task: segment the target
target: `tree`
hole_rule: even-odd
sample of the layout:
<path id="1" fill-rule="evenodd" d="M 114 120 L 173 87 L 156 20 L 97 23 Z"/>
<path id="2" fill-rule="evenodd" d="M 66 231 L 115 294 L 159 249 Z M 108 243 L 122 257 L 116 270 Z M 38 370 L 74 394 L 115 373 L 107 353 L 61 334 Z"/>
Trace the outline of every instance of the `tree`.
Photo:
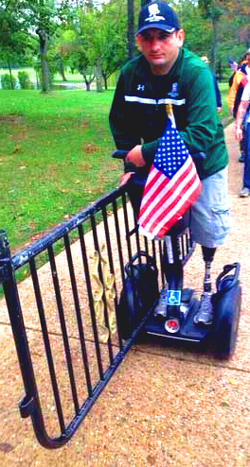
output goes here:
<path id="1" fill-rule="evenodd" d="M 104 82 L 105 89 L 107 89 L 108 78 L 119 68 L 124 64 L 126 57 L 126 18 L 124 12 L 124 7 L 118 5 L 115 3 L 110 3 L 104 6 L 101 12 L 97 12 L 99 28 L 98 26 L 94 47 L 96 51 L 97 63 L 99 63 L 101 68 L 101 72 Z"/>
<path id="2" fill-rule="evenodd" d="M 58 50 L 64 61 L 70 66 L 71 70 L 77 69 L 82 74 L 87 90 L 90 90 L 90 85 L 95 77 L 97 85 L 97 90 L 101 91 L 103 82 L 106 90 L 109 76 L 115 72 L 126 60 L 126 17 L 122 2 L 112 1 L 100 9 L 92 7 L 77 9 L 76 14 L 68 26 L 62 33 Z"/>
<path id="3" fill-rule="evenodd" d="M 59 2 L 56 0 L 0 0 L 0 7 L 5 7 L 5 13 L 8 12 L 9 23 L 9 29 L 8 29 L 10 37 L 13 37 L 13 32 L 15 32 L 15 28 L 17 28 L 19 33 L 19 39 L 21 31 L 25 35 L 26 41 L 29 36 L 33 41 L 38 38 L 39 48 L 39 53 L 41 68 L 41 88 L 43 92 L 49 91 L 51 82 L 48 58 L 50 44 L 59 26 L 62 22 L 67 20 L 67 16 L 69 12 L 68 5 L 68 0 L 62 0 Z M 13 50 L 17 50 L 17 47 L 13 47 L 13 43 L 8 40 Z M 0 47 L 1 45 L 2 39 L 0 42 Z"/>
<path id="4" fill-rule="evenodd" d="M 7 65 L 9 72 L 11 85 L 13 88 L 12 72 L 11 70 L 14 63 L 16 65 L 22 62 L 25 58 L 26 50 L 32 47 L 32 42 L 30 38 L 27 38 L 27 35 L 23 29 L 22 22 L 21 24 L 20 19 L 15 13 L 17 4 L 17 0 L 11 0 L 7 1 L 0 1 L 0 28 L 1 32 L 0 39 L 0 57 L 5 66 Z"/>
<path id="5" fill-rule="evenodd" d="M 209 46 L 211 42 L 211 28 L 208 22 L 201 14 L 200 10 L 195 3 L 191 0 L 184 0 L 186 1 L 179 2 L 177 11 L 181 27 L 185 28 L 185 46 L 194 52 L 201 56 L 203 55 L 207 55 L 208 53 Z"/>
<path id="6" fill-rule="evenodd" d="M 213 68 L 215 72 L 216 47 L 218 42 L 218 26 L 221 15 L 222 17 L 223 11 L 222 6 L 220 0 L 198 0 L 199 7 L 203 16 L 211 22 L 212 29 L 212 33 L 210 51 L 210 56 L 212 68 Z"/>

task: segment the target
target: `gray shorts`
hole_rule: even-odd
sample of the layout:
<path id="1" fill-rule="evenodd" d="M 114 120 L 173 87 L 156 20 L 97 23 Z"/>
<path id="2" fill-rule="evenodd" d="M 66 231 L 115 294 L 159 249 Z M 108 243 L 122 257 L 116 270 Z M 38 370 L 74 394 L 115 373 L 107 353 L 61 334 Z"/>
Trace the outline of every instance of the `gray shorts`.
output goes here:
<path id="1" fill-rule="evenodd" d="M 228 198 L 228 168 L 226 167 L 215 174 L 210 176 L 202 181 L 202 190 L 196 202 L 191 207 L 191 223 L 190 225 L 194 241 L 209 248 L 213 248 L 222 245 L 231 227 L 231 216 L 229 211 Z"/>

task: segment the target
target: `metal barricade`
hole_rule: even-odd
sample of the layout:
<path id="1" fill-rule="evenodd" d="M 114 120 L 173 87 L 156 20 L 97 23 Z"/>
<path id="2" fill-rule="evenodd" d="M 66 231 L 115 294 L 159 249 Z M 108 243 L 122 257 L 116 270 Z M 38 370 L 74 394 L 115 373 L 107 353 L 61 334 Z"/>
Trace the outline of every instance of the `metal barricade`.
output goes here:
<path id="1" fill-rule="evenodd" d="M 5 232 L 0 231 L 0 281 L 3 287 L 16 347 L 25 390 L 25 395 L 19 405 L 22 417 L 31 417 L 35 433 L 40 443 L 47 448 L 56 448 L 65 444 L 72 436 L 100 394 L 133 343 L 144 322 L 142 322 L 126 342 L 121 337 L 117 307 L 120 293 L 125 281 L 124 266 L 141 247 L 133 214 L 128 212 L 130 208 L 124 188 L 121 187 L 108 194 L 61 225 L 57 227 L 12 257 Z M 17 271 L 28 266 L 28 279 L 19 283 L 16 279 Z M 152 241 L 151 252 L 156 256 L 155 247 Z M 147 241 L 143 240 L 145 250 L 149 248 Z"/>
<path id="2" fill-rule="evenodd" d="M 124 266 L 138 252 L 142 250 L 151 255 L 161 271 L 163 251 L 162 244 L 139 237 L 134 216 L 124 187 L 120 187 L 105 196 L 46 234 L 23 250 L 11 257 L 7 237 L 4 231 L 0 231 L 0 282 L 3 286 L 25 390 L 25 395 L 19 405 L 22 417 L 31 417 L 36 436 L 41 445 L 47 448 L 55 448 L 63 446 L 72 436 L 126 355 L 146 321 L 147 314 L 127 340 L 123 340 L 119 320 L 118 306 L 120 294 L 125 282 Z M 186 240 L 180 239 L 180 253 L 185 257 L 191 244 L 187 234 Z M 28 267 L 27 280 L 19 282 L 16 278 L 18 271 Z M 163 281 L 162 273 L 158 276 Z"/>

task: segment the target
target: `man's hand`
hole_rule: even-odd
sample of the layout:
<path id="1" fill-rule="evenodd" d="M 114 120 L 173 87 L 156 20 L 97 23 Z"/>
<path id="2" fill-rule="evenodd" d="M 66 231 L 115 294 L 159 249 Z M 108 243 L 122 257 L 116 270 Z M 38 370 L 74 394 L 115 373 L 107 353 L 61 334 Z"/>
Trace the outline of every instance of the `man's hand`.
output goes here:
<path id="1" fill-rule="evenodd" d="M 241 127 L 236 126 L 235 129 L 235 138 L 237 141 L 241 141 L 243 137 L 243 132 Z"/>
<path id="2" fill-rule="evenodd" d="M 127 172 L 129 173 L 124 173 L 121 177 L 120 182 L 120 186 L 125 185 L 127 183 L 130 178 L 135 172 Z"/>
<path id="3" fill-rule="evenodd" d="M 143 167 L 147 164 L 146 163 L 143 157 L 141 149 L 141 145 L 136 145 L 133 149 L 129 151 L 125 159 L 125 162 L 129 162 L 133 164 L 138 167 Z"/>

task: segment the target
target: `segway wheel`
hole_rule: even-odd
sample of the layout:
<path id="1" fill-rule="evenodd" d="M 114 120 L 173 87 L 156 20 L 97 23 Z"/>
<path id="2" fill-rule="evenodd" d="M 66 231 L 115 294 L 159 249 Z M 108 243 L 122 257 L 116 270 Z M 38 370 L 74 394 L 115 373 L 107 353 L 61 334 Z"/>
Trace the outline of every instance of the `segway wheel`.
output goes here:
<path id="1" fill-rule="evenodd" d="M 230 281 L 234 279 L 230 277 L 225 277 L 221 289 L 221 291 L 225 290 L 225 292 L 214 306 L 215 306 L 215 314 L 217 321 L 214 337 L 214 348 L 216 357 L 220 359 L 227 359 L 231 358 L 235 350 L 237 339 L 239 321 L 241 305 L 241 288 L 237 283 L 230 289 Z"/>

